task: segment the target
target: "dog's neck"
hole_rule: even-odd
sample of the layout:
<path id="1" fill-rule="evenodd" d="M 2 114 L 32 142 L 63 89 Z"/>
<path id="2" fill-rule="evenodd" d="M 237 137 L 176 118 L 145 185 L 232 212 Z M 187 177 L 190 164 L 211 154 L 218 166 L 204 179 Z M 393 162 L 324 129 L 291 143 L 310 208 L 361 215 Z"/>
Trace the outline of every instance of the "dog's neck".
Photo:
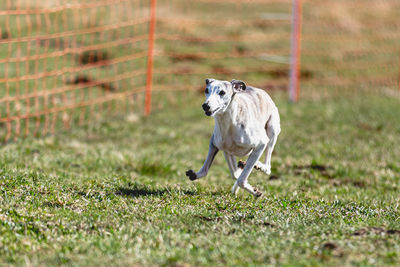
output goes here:
<path id="1" fill-rule="evenodd" d="M 215 118 L 215 125 L 222 130 L 222 129 L 226 129 L 230 127 L 229 126 L 234 124 L 236 114 L 234 106 L 235 104 L 234 98 L 235 94 L 233 94 L 229 103 L 225 109 L 221 112 L 215 115 L 214 120 Z"/>

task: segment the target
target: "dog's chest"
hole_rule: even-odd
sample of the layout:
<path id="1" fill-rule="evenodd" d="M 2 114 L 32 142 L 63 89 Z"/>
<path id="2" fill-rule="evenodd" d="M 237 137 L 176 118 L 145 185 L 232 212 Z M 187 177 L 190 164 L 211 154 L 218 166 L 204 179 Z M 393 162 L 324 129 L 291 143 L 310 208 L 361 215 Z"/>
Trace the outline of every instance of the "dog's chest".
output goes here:
<path id="1" fill-rule="evenodd" d="M 216 127 L 214 134 L 214 145 L 219 149 L 233 155 L 240 156 L 244 156 L 251 152 L 253 148 L 252 132 L 245 128 L 244 125 L 231 125 L 227 127 Z"/>

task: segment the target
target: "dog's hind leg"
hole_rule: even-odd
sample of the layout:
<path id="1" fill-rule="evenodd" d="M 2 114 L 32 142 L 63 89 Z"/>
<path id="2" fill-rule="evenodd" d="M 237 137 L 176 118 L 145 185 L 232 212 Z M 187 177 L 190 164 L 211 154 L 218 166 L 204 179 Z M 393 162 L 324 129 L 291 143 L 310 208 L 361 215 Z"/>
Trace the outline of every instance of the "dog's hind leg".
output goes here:
<path id="1" fill-rule="evenodd" d="M 275 145 L 277 141 L 277 138 L 281 130 L 280 125 L 280 119 L 279 114 L 277 109 L 276 109 L 269 120 L 268 121 L 265 127 L 268 139 L 269 139 L 267 144 L 265 156 L 265 162 L 263 163 L 259 161 L 258 161 L 254 164 L 254 168 L 263 172 L 270 176 L 271 172 L 271 158 Z M 239 161 L 238 163 L 238 167 L 242 169 L 246 166 L 247 162 Z"/>
<path id="2" fill-rule="evenodd" d="M 254 166 L 255 169 L 263 172 L 267 174 L 268 174 L 267 172 L 267 168 L 265 164 L 260 161 L 257 161 Z M 237 165 L 238 169 L 244 169 L 244 168 L 246 164 L 247 163 L 243 161 L 239 161 Z"/>
<path id="3" fill-rule="evenodd" d="M 228 165 L 230 171 L 231 177 L 235 180 L 237 180 L 240 175 L 243 169 L 237 168 L 236 163 L 236 157 L 226 152 L 224 152 L 224 155 Z"/>
<path id="4" fill-rule="evenodd" d="M 190 169 L 191 170 L 186 171 L 186 177 L 187 175 L 191 181 L 204 177 L 208 174 L 208 171 L 215 157 L 219 150 L 218 148 L 214 146 L 213 141 L 214 136 L 212 136 L 210 142 L 209 147 L 209 151 L 206 159 L 202 167 L 197 173 Z"/>
<path id="5" fill-rule="evenodd" d="M 268 121 L 266 127 L 266 132 L 269 139 L 266 150 L 265 157 L 265 164 L 264 162 L 265 169 L 265 173 L 269 175 L 271 174 L 271 158 L 278 136 L 279 135 L 281 131 L 280 124 L 280 119 L 279 114 L 277 108 L 276 108 Z"/>

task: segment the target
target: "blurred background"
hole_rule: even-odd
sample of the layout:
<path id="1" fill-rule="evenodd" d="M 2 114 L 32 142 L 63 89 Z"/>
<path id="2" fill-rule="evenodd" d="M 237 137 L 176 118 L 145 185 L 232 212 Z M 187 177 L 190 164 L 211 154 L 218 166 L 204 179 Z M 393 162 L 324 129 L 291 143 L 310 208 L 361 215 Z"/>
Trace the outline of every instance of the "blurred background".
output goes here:
<path id="1" fill-rule="evenodd" d="M 127 112 L 143 114 L 146 88 L 153 91 L 152 108 L 160 109 L 186 96 L 176 91 L 202 91 L 204 77 L 211 77 L 228 80 L 235 78 L 264 89 L 273 94 L 287 95 L 289 80 L 293 0 L 256 0 L 252 1 L 214 0 L 186 1 L 182 0 L 156 1 L 132 0 L 58 0 L 46 1 L 24 0 L 4 0 L 0 4 L 0 138 L 5 142 L 29 135 L 39 136 L 95 120 L 114 113 Z M 396 0 L 338 0 L 334 1 L 302 0 L 300 87 L 300 99 L 319 99 L 360 95 L 373 92 L 398 97 L 400 68 L 400 21 L 398 17 L 400 2 Z M 149 28 L 152 18 L 155 24 L 154 36 Z M 153 42 L 154 37 L 154 49 L 149 53 L 149 42 Z M 154 59 L 149 71 L 149 57 Z M 151 1 L 155 13 L 151 17 Z M 150 72 L 152 85 L 147 81 Z"/>

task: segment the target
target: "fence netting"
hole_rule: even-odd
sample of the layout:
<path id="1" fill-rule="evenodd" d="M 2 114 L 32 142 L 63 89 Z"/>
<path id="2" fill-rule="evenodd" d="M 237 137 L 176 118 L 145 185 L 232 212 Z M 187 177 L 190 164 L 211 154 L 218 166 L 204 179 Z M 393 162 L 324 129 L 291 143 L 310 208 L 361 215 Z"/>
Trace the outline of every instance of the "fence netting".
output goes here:
<path id="1" fill-rule="evenodd" d="M 148 24 L 148 1 L 138 0 L 81 0 L 77 1 L 55 0 L 50 1 L 38 0 L 5 0 L 0 2 L 0 131 L 2 140 L 7 141 L 30 134 L 41 135 L 54 132 L 59 127 L 70 127 L 73 123 L 80 124 L 102 114 L 104 116 L 121 107 L 121 103 L 130 108 L 135 105 L 133 95 L 143 92 L 145 84 L 145 68 L 147 52 Z"/>
<path id="2" fill-rule="evenodd" d="M 364 93 L 373 91 L 385 93 L 389 90 L 398 90 L 400 67 L 400 21 L 398 17 L 400 6 L 400 0 L 337 0 L 333 1 L 315 0 L 303 1 L 302 45 L 301 78 L 301 97 L 320 97 L 336 95 L 356 95 L 361 97 Z"/>
<path id="3" fill-rule="evenodd" d="M 150 1 L 136 0 L 4 0 L 0 2 L 0 139 L 5 142 L 24 136 L 32 135 L 39 136 L 110 115 L 114 112 L 143 112 L 149 47 Z M 287 90 L 289 82 L 292 12 L 293 0 L 157 0 L 156 10 L 153 79 L 153 91 L 169 95 L 178 90 L 204 90 L 204 78 L 240 79 L 271 92 Z M 313 0 L 302 0 L 302 33 L 301 38 L 300 99 L 305 98 L 349 94 L 362 94 L 367 91 L 386 91 L 398 88 L 400 57 L 400 22 L 398 18 L 399 0 L 337 0 L 333 1 Z"/>
<path id="4" fill-rule="evenodd" d="M 205 0 L 192 1 L 176 0 L 158 2 L 157 19 L 156 66 L 154 70 L 154 90 L 187 89 L 204 90 L 204 78 L 211 77 L 229 80 L 234 78 L 251 81 L 253 85 L 259 86 L 268 90 L 286 90 L 288 83 L 289 56 L 290 51 L 291 13 L 291 0 L 273 0 L 235 1 L 225 0 L 221 1 Z"/>

